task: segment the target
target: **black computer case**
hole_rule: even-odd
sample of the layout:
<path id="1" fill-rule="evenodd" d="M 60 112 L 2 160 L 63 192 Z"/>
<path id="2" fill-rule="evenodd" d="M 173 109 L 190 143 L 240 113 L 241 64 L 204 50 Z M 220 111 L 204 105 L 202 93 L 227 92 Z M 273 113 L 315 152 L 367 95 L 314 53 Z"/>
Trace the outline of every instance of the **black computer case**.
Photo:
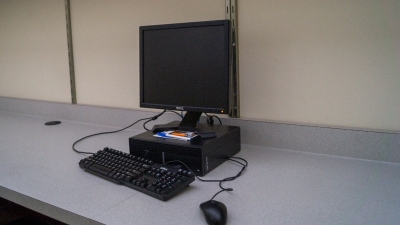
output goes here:
<path id="1" fill-rule="evenodd" d="M 151 130 L 132 137 L 129 140 L 130 153 L 137 156 L 149 158 L 157 163 L 163 163 L 163 154 L 165 163 L 175 160 L 178 160 L 184 162 L 197 176 L 203 176 L 224 162 L 228 158 L 238 153 L 241 147 L 240 134 L 240 127 L 235 126 L 215 125 L 210 125 L 200 124 L 196 126 L 202 126 L 209 130 L 216 132 L 217 137 L 213 138 L 199 139 L 195 141 L 187 141 L 171 139 L 165 139 L 153 136 L 154 134 Z"/>

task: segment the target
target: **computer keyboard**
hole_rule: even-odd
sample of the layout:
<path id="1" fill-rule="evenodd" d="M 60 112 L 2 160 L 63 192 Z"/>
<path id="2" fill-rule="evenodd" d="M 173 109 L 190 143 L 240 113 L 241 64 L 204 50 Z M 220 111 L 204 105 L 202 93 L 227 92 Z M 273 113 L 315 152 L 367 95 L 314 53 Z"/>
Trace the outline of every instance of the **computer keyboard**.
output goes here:
<path id="1" fill-rule="evenodd" d="M 155 163 L 151 160 L 141 157 L 139 157 L 110 148 L 105 148 L 92 155 L 81 160 L 80 159 L 79 165 L 81 168 L 89 172 L 119 184 L 124 185 L 161 200 L 166 201 L 181 192 L 186 187 L 195 180 L 194 175 L 189 171 L 166 164 L 159 164 Z"/>

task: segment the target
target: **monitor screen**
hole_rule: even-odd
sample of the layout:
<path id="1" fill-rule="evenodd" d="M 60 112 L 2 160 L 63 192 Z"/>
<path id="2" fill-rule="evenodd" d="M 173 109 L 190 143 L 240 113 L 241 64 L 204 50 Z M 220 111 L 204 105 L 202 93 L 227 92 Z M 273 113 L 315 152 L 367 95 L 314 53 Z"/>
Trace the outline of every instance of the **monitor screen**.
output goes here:
<path id="1" fill-rule="evenodd" d="M 217 21 L 210 21 L 160 25 L 142 26 L 139 28 L 140 34 L 140 106 L 147 108 L 167 109 L 174 110 L 182 110 L 190 112 L 228 114 L 229 108 L 229 31 L 229 20 L 219 20 Z"/>

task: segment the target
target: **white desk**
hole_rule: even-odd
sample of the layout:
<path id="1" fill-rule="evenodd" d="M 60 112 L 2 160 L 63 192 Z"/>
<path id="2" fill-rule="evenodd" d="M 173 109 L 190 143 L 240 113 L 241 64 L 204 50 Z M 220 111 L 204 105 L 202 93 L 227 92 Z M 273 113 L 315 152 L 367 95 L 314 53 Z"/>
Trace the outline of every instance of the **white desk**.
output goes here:
<path id="1" fill-rule="evenodd" d="M 196 180 L 184 191 L 167 202 L 163 202 L 124 186 L 118 185 L 83 171 L 78 165 L 79 160 L 85 157 L 72 151 L 71 146 L 74 141 L 84 136 L 98 132 L 115 130 L 117 128 L 67 121 L 55 126 L 45 126 L 44 123 L 53 119 L 30 116 L 5 112 L 0 112 L 0 196 L 69 224 L 94 224 L 99 223 L 110 224 L 206 224 L 203 216 L 199 208 L 199 204 L 211 198 L 219 190 L 218 183 L 203 183 Z M 215 199 L 222 202 L 228 207 L 228 224 L 305 224 L 400 224 L 400 164 L 353 159 L 244 145 L 238 155 L 248 160 L 249 166 L 243 176 L 232 182 L 225 183 L 224 187 L 231 187 L 235 190 L 231 193 L 223 192 Z M 77 145 L 78 150 L 95 151 L 107 146 L 128 152 L 128 138 L 138 133 L 137 131 L 124 131 L 119 133 L 104 135 L 88 139 Z M 241 167 L 228 162 L 220 166 L 205 177 L 209 179 L 224 178 L 236 174 Z"/>

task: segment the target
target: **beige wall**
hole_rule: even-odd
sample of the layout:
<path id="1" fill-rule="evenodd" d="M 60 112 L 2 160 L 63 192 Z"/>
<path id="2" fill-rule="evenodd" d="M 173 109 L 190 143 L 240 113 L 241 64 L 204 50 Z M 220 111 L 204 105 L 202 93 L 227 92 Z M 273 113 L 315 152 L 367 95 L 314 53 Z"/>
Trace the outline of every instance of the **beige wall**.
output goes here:
<path id="1" fill-rule="evenodd" d="M 60 0 L 56 1 L 52 0 L 0 0 L 0 96 L 46 100 L 50 101 L 71 102 L 67 41 L 64 1 Z"/>
<path id="2" fill-rule="evenodd" d="M 241 94 L 242 115 L 247 117 L 290 122 L 342 126 L 400 130 L 400 1 L 390 0 L 356 0 L 340 1 L 334 0 L 324 1 L 312 0 L 300 1 L 292 0 L 260 1 L 239 1 L 239 27 Z"/>
<path id="3" fill-rule="evenodd" d="M 350 0 L 346 1 L 288 0 L 271 1 L 265 0 L 238 0 L 239 45 L 241 102 L 241 116 L 245 118 L 307 124 L 389 130 L 400 130 L 400 25 L 398 27 L 400 2 L 395 0 Z M 168 1 L 154 0 L 143 1 L 105 0 L 71 0 L 71 10 L 75 59 L 75 66 L 78 103 L 139 109 L 138 27 L 142 25 L 220 19 L 225 19 L 224 0 L 172 0 Z M 64 0 L 39 0 L 31 1 L 0 0 L 0 95 L 14 97 L 66 102 L 70 101 L 64 6 Z"/>

